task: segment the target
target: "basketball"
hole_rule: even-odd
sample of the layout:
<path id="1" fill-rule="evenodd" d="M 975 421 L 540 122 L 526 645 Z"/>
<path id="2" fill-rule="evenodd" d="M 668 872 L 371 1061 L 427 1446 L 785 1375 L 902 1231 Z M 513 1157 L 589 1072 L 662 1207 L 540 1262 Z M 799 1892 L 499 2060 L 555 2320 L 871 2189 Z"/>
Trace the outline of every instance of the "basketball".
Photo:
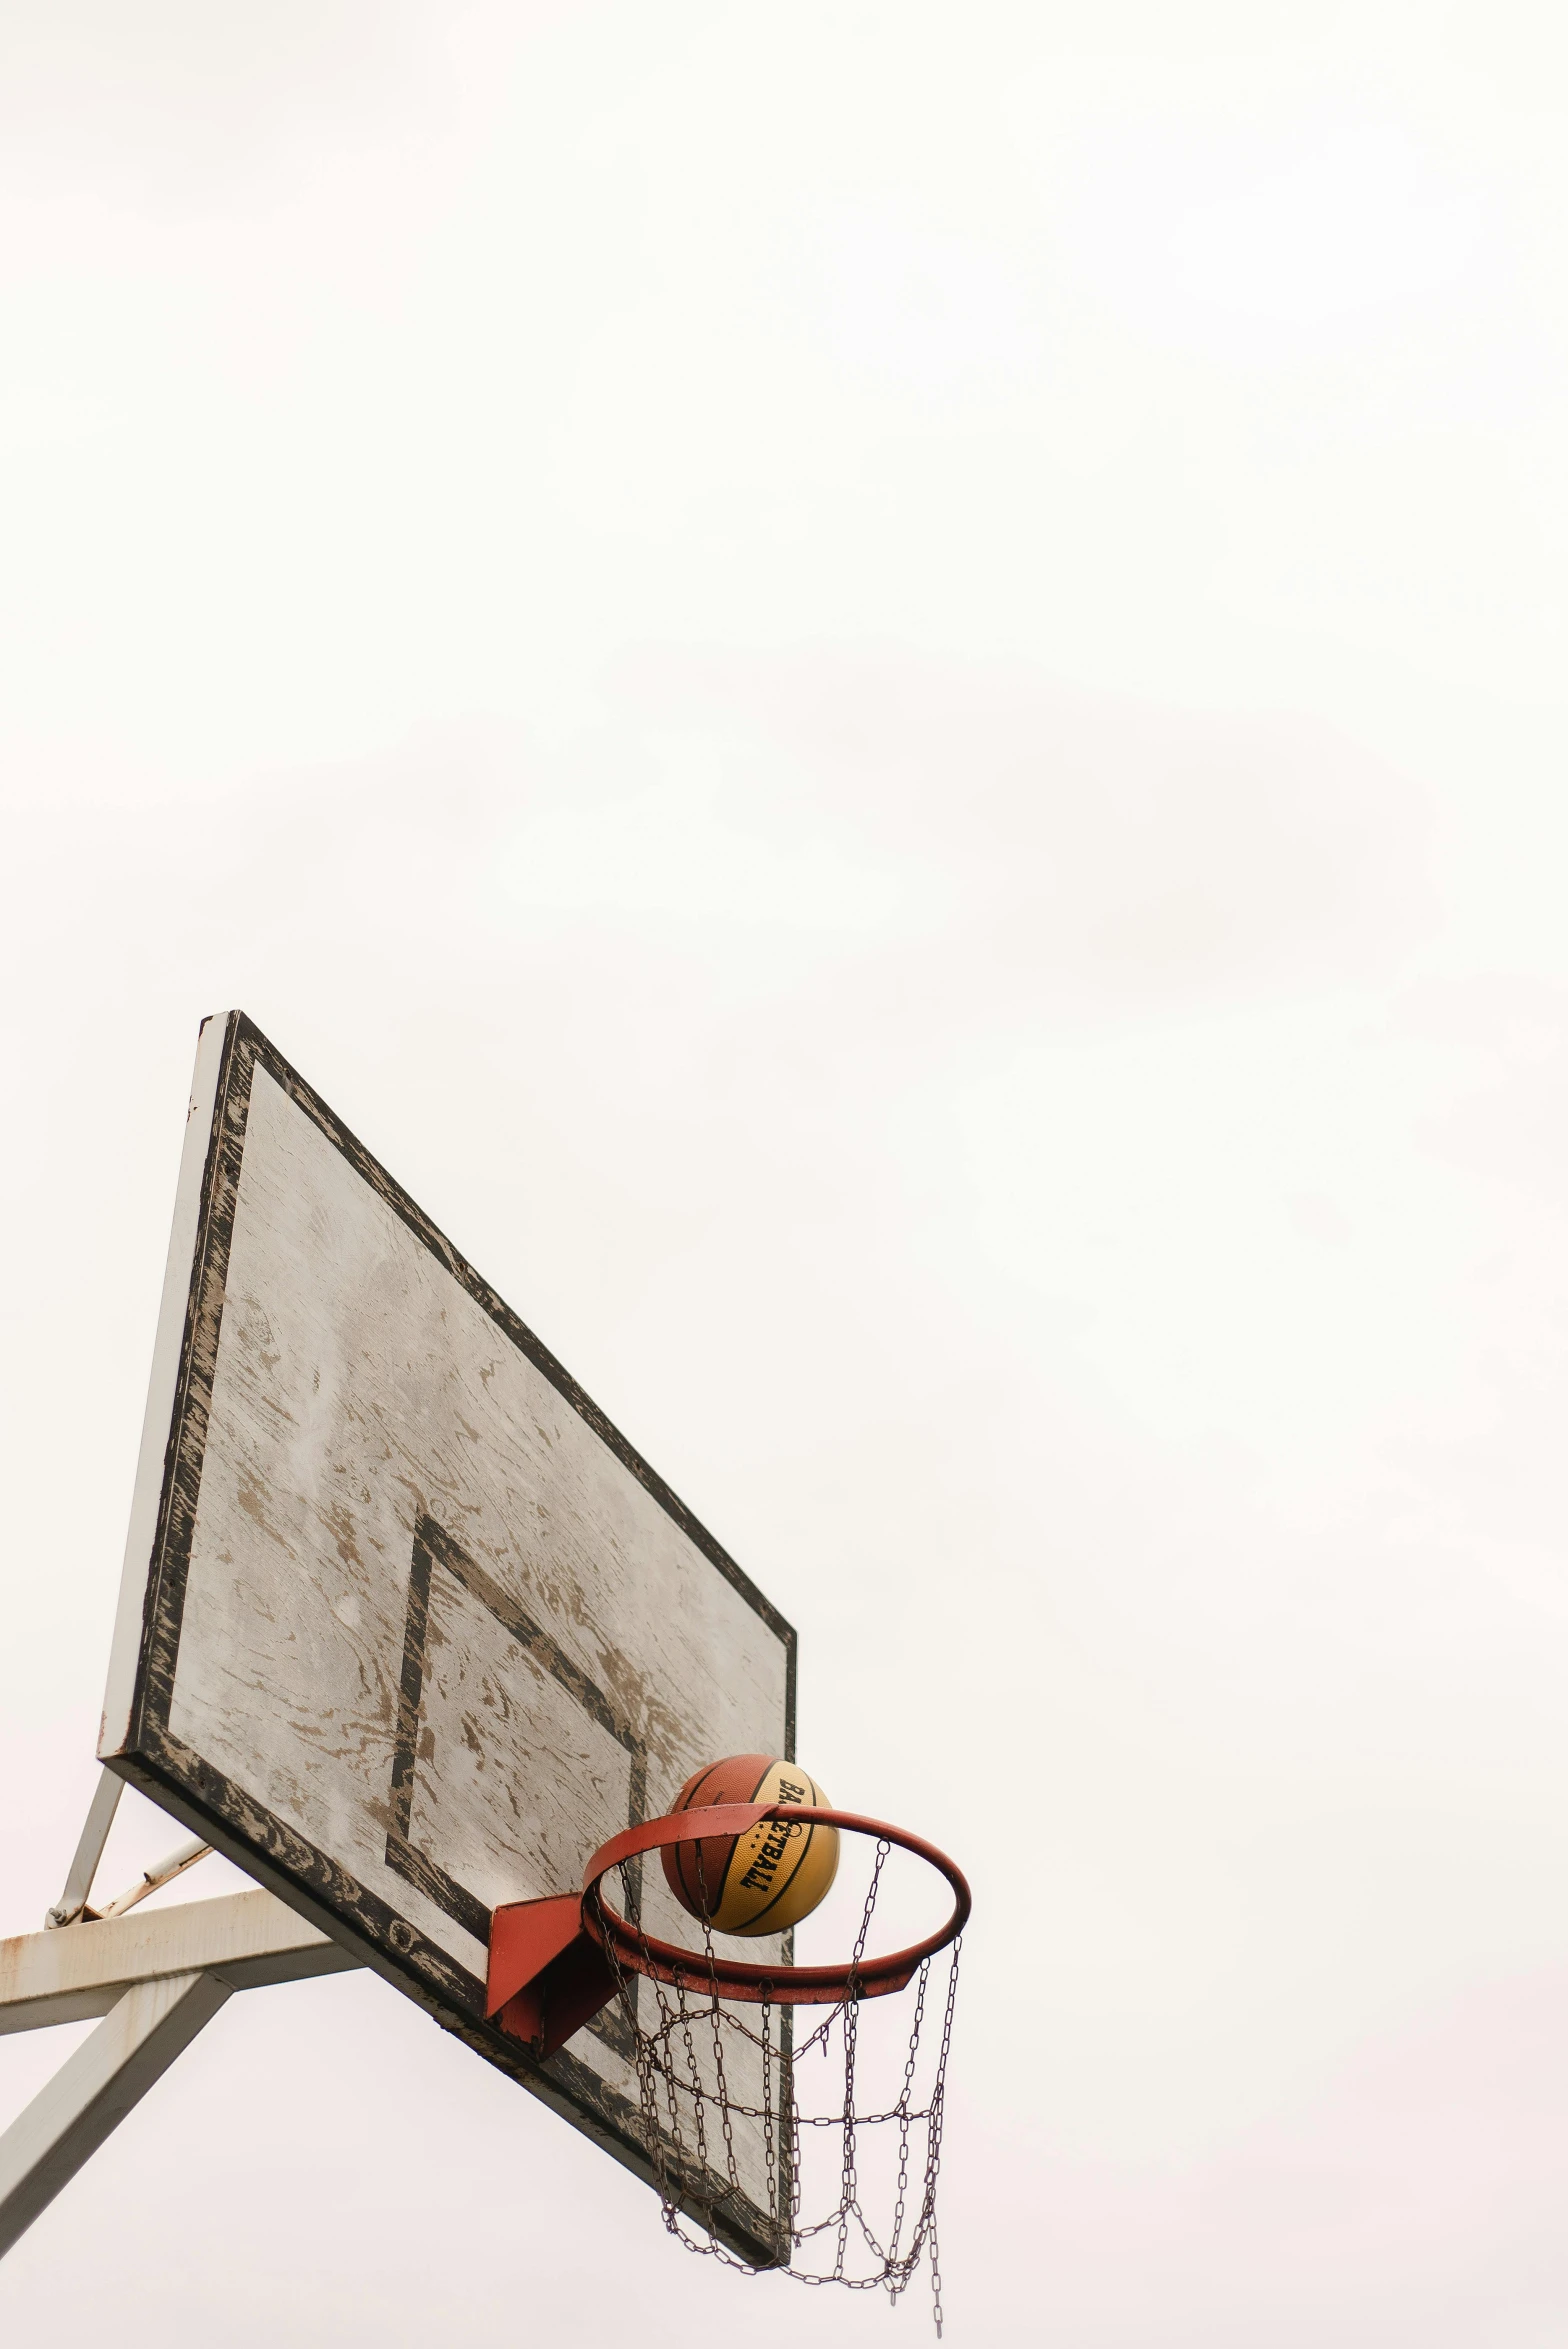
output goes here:
<path id="1" fill-rule="evenodd" d="M 814 1823 L 763 1821 L 746 1836 L 716 1836 L 664 1848 L 661 1858 L 671 1891 L 689 1913 L 727 1935 L 750 1936 L 782 1932 L 812 1913 L 830 1889 L 838 1867 L 839 1839 L 835 1828 Z M 828 1807 L 828 1798 L 810 1775 L 794 1764 L 759 1754 L 728 1757 L 693 1774 L 671 1806 L 672 1813 L 715 1805 L 777 1802 Z"/>

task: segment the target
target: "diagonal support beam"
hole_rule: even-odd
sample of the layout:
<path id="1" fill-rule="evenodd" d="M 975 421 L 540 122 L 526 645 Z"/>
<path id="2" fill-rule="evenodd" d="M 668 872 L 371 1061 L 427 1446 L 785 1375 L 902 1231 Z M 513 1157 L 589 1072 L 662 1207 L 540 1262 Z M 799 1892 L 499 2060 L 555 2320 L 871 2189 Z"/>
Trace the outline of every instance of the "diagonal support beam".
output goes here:
<path id="1" fill-rule="evenodd" d="M 121 1916 L 212 1853 L 212 1846 L 200 1837 L 192 1837 L 143 1872 L 137 1882 L 97 1912 L 98 1920 L 108 1920 Z"/>
<path id="2" fill-rule="evenodd" d="M 144 1982 L 126 1991 L 85 2043 L 79 2047 L 0 2139 L 0 2256 L 4 2255 L 232 1994 L 229 1985 L 211 1974 L 194 1973 Z"/>
<path id="3" fill-rule="evenodd" d="M 99 2026 L 0 2137 L 0 2258 L 63 2188 L 234 1991 L 357 1968 L 358 1960 L 263 1889 L 88 1922 L 0 1941 L 0 2034 L 103 2016 Z"/>

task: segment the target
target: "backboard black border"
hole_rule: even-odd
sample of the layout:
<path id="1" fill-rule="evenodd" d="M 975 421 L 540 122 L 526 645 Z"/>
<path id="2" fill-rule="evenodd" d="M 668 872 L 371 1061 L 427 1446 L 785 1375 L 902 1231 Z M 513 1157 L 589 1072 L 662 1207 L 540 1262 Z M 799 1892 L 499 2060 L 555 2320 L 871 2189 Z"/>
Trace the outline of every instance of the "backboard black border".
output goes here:
<path id="1" fill-rule="evenodd" d="M 604 2146 L 625 2165 L 652 2182 L 635 2109 L 567 2048 L 542 2064 L 484 2017 L 484 1984 L 371 1891 L 177 1738 L 169 1727 L 184 1601 L 196 1519 L 253 1074 L 260 1065 L 639 1482 L 778 1637 L 786 1652 L 785 1759 L 794 1758 L 797 1637 L 786 1621 L 562 1366 L 245 1014 L 227 1016 L 206 1158 L 172 1418 L 168 1434 L 127 1736 L 102 1759 L 422 2005 L 442 2024 Z M 717 2221 L 748 2259 L 766 2263 L 779 2257 L 785 2210 L 770 2215 L 751 2205 Z M 706 2207 L 709 2197 L 694 2176 L 695 2199 Z"/>

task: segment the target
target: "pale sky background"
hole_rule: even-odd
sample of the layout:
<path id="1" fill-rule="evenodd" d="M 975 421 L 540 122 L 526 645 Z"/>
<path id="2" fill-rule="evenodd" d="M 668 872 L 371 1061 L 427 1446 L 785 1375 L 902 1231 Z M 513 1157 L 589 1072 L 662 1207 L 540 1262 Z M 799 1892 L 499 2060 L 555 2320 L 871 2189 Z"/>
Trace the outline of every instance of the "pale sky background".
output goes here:
<path id="1" fill-rule="evenodd" d="M 41 1923 L 83 1813 L 198 1018 L 241 1003 L 495 1283 L 801 1628 L 801 1755 L 840 1801 L 902 1818 L 971 1862 L 975 1883 L 944 2180 L 950 2341 L 1133 2349 L 1559 2349 L 1568 2320 L 1568 1016 L 1568 23 L 1551 6 L 1174 0 L 489 5 L 489 0 L 0 0 L 0 767 L 6 1224 L 0 1930 Z M 720 2275 L 667 2242 L 650 2195 L 375 1980 L 353 1977 L 237 1998 L 0 2270 L 0 2332 L 75 2344 L 738 2341 L 848 2349 L 927 2338 L 925 2312 Z M 62 2032 L 0 2043 L 0 2117 L 65 2053 Z M 129 1797 L 106 1882 L 176 1839 Z"/>

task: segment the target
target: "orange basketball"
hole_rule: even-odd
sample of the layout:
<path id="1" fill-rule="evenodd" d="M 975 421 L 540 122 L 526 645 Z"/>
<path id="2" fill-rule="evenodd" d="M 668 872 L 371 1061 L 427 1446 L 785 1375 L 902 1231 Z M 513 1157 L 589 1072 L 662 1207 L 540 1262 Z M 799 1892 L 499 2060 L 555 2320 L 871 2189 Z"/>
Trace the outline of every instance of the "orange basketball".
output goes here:
<path id="1" fill-rule="evenodd" d="M 840 1848 L 836 1829 L 814 1823 L 764 1821 L 744 1836 L 710 1836 L 662 1850 L 663 1869 L 673 1894 L 690 1913 L 728 1935 L 749 1936 L 782 1932 L 814 1911 L 834 1882 Z M 756 1754 L 729 1757 L 693 1774 L 671 1807 L 673 1812 L 726 1804 L 779 1802 L 828 1807 L 828 1798 L 810 1775 L 792 1763 Z"/>

